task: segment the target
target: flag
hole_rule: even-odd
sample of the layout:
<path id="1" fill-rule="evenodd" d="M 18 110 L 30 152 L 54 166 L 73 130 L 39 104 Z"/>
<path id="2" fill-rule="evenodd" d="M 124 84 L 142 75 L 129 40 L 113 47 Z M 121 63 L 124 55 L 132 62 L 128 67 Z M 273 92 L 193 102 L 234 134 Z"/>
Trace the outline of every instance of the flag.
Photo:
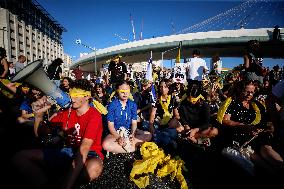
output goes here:
<path id="1" fill-rule="evenodd" d="M 179 44 L 178 53 L 176 59 L 176 63 L 180 63 L 181 49 L 181 41 Z"/>
<path id="2" fill-rule="evenodd" d="M 154 83 L 152 83 L 151 86 L 151 93 L 150 91 L 151 103 L 152 105 L 156 105 L 155 104 L 157 100 L 156 91 L 155 90 Z"/>
<path id="3" fill-rule="evenodd" d="M 152 62 L 152 57 L 150 57 L 150 59 L 148 61 L 147 70 L 145 78 L 150 81 L 153 81 L 153 77 Z"/>
<path id="4" fill-rule="evenodd" d="M 153 81 L 153 77 L 152 62 L 152 53 L 151 51 L 151 56 L 148 61 L 146 76 L 145 78 L 149 81 L 151 81 L 152 82 L 151 87 L 150 95 L 151 99 L 151 103 L 154 105 L 156 102 L 156 94 L 154 85 Z"/>

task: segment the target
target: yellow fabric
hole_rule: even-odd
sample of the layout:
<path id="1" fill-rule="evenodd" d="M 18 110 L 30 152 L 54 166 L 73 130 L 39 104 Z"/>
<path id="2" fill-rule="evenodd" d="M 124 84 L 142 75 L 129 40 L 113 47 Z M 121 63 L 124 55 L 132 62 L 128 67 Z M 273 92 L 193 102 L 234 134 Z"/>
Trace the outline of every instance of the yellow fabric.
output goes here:
<path id="1" fill-rule="evenodd" d="M 182 169 L 184 166 L 184 161 L 182 160 L 177 160 L 171 159 L 168 161 L 166 161 L 165 165 L 160 169 L 157 172 L 157 176 L 161 178 L 167 176 L 169 174 L 171 174 L 171 180 L 173 181 L 174 178 L 178 178 L 177 179 L 181 185 L 181 189 L 187 189 L 188 187 L 184 177 L 182 174 Z"/>
<path id="2" fill-rule="evenodd" d="M 178 53 L 176 59 L 176 63 L 180 63 L 181 50 L 182 49 L 178 48 Z"/>
<path id="3" fill-rule="evenodd" d="M 206 99 L 200 94 L 198 97 L 194 98 L 195 97 L 190 97 L 189 101 L 190 99 L 190 103 L 191 101 L 193 103 L 198 101 L 200 98 L 204 100 Z"/>
<path id="4" fill-rule="evenodd" d="M 252 102 L 252 107 L 254 108 L 256 116 L 255 120 L 250 124 L 255 125 L 256 125 L 260 123 L 261 119 L 261 114 L 259 109 L 255 102 Z"/>
<path id="5" fill-rule="evenodd" d="M 97 100 L 93 100 L 93 104 L 94 106 L 101 114 L 106 115 L 108 112 L 106 108 L 104 107 L 106 106 L 104 106 L 99 102 Z"/>
<path id="6" fill-rule="evenodd" d="M 162 100 L 162 95 L 159 100 L 159 101 L 161 105 L 163 110 L 164 110 L 164 114 L 162 119 L 160 123 L 162 125 L 166 125 L 172 117 L 172 115 L 169 111 L 168 109 L 171 99 L 171 95 L 168 95 L 166 103 L 163 103 Z"/>
<path id="7" fill-rule="evenodd" d="M 82 89 L 75 88 L 71 88 L 69 91 L 70 98 L 71 97 L 84 97 L 91 96 L 91 91 L 87 91 Z"/>
<path id="8" fill-rule="evenodd" d="M 158 74 L 154 72 L 152 78 L 153 76 L 153 82 L 155 82 L 158 78 Z"/>
<path id="9" fill-rule="evenodd" d="M 164 165 L 162 168 L 157 171 L 157 176 L 159 177 L 163 177 L 169 174 L 173 174 L 171 176 L 172 181 L 176 176 L 177 180 L 181 183 L 181 188 L 184 189 L 188 189 L 187 184 L 183 176 L 181 171 L 185 163 L 181 160 L 176 160 L 170 159 L 170 155 L 166 156 L 164 153 L 163 149 L 159 148 L 158 147 L 154 142 L 144 142 L 140 149 L 140 152 L 142 156 L 142 160 L 137 160 L 133 163 L 133 167 L 130 174 L 130 180 L 131 180 L 140 188 L 146 188 L 149 184 L 149 176 L 142 176 L 138 178 L 134 177 L 143 174 L 154 173 L 158 165 Z"/>
<path id="10" fill-rule="evenodd" d="M 187 94 L 185 93 L 182 97 L 180 101 L 181 102 L 187 98 Z"/>
<path id="11" fill-rule="evenodd" d="M 223 118 L 227 109 L 230 104 L 232 100 L 232 98 L 230 97 L 226 99 L 221 105 L 218 111 L 217 116 L 217 121 L 221 124 L 222 124 Z"/>
<path id="12" fill-rule="evenodd" d="M 130 90 L 126 90 L 120 89 L 118 90 L 117 91 L 117 92 L 124 93 L 130 93 Z"/>
<path id="13" fill-rule="evenodd" d="M 138 87 L 136 83 L 134 83 L 133 93 L 135 94 L 135 93 L 139 92 L 139 91 Z"/>

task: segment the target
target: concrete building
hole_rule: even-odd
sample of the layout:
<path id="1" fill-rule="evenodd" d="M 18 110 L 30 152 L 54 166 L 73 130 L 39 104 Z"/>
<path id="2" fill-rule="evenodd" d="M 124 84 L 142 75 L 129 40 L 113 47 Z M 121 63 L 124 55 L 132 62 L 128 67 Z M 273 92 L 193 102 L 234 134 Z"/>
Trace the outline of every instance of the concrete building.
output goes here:
<path id="1" fill-rule="evenodd" d="M 26 55 L 28 63 L 38 59 L 44 59 L 44 65 L 49 64 L 56 58 L 61 58 L 65 60 L 64 52 L 62 42 L 62 33 L 67 30 L 62 26 L 35 0 L 0 0 L 0 45 L 6 49 L 8 62 L 16 62 L 19 55 Z"/>

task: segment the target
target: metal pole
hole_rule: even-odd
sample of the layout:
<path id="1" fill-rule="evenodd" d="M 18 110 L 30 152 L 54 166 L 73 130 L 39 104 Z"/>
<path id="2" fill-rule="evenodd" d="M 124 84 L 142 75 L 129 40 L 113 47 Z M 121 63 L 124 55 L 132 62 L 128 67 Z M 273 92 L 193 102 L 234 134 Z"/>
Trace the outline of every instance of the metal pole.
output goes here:
<path id="1" fill-rule="evenodd" d="M 94 46 L 95 56 L 95 75 L 97 75 L 97 67 L 96 54 L 96 48 Z"/>
<path id="2" fill-rule="evenodd" d="M 164 52 L 162 52 L 162 56 L 161 65 L 161 77 L 163 77 L 163 57 L 164 59 L 163 55 L 164 57 Z"/>

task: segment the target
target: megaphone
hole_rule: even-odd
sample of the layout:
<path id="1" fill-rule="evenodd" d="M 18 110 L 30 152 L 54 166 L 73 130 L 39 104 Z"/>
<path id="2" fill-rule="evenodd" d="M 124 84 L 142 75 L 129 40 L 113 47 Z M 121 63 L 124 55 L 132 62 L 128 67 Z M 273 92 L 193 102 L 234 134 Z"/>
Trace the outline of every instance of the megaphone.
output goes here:
<path id="1" fill-rule="evenodd" d="M 12 82 L 23 81 L 41 90 L 42 92 L 51 97 L 55 100 L 60 107 L 64 108 L 68 108 L 71 104 L 71 100 L 68 94 L 64 92 L 51 81 L 48 77 L 43 68 L 43 61 L 44 60 L 40 59 L 30 63 L 24 68 L 17 73 L 11 80 Z"/>

